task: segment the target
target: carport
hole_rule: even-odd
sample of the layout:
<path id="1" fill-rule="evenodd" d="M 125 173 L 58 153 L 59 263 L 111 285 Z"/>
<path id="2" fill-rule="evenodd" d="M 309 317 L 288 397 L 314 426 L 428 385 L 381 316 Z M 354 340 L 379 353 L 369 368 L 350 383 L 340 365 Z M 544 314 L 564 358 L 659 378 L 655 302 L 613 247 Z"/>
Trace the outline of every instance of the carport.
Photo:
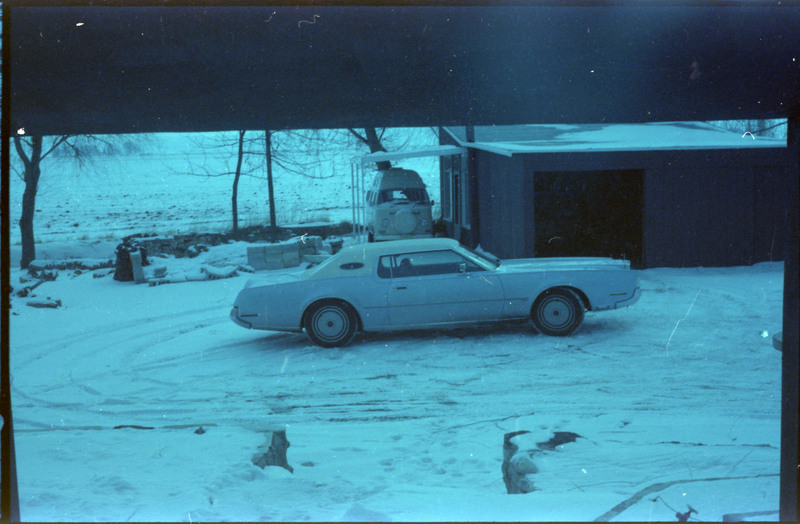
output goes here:
<path id="1" fill-rule="evenodd" d="M 494 6 L 436 2 L 426 6 L 401 1 L 391 6 L 287 4 L 268 6 L 181 7 L 153 5 L 135 7 L 4 3 L 3 8 L 3 88 L 2 131 L 5 145 L 13 134 L 44 135 L 299 128 L 644 122 L 788 118 L 792 172 L 789 201 L 797 203 L 800 172 L 800 55 L 797 45 L 800 9 L 781 6 L 779 1 L 675 2 L 652 0 L 629 6 L 615 4 L 561 5 L 547 1 Z M 781 452 L 780 520 L 797 519 L 798 242 L 789 242 L 785 266 L 783 329 L 783 406 Z M 14 521 L 16 515 L 8 344 L 8 307 L 4 307 L 2 338 L 3 402 L 2 515 Z M 9 201 L 4 196 L 2 237 L 9 238 Z M 797 208 L 790 215 L 789 238 L 798 239 Z M 2 279 L 7 286 L 9 277 L 8 250 L 2 252 Z M 2 172 L 8 177 L 9 149 L 2 148 Z"/>
<path id="2" fill-rule="evenodd" d="M 463 155 L 467 153 L 467 149 L 455 146 L 433 146 L 428 148 L 404 151 L 386 152 L 377 152 L 353 158 L 351 162 L 352 213 L 353 233 L 359 243 L 366 241 L 365 224 L 366 207 L 365 196 L 367 188 L 365 166 L 372 163 L 401 160 L 405 159 L 435 156 Z"/>

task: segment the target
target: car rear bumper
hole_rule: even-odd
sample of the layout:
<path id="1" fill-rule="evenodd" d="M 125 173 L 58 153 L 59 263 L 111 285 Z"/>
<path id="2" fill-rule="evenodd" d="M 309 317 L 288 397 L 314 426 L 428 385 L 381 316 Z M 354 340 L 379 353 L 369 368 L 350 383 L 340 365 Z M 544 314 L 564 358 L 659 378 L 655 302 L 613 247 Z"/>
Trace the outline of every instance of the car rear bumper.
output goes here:
<path id="1" fill-rule="evenodd" d="M 230 317 L 233 322 L 238 325 L 244 327 L 248 329 L 252 329 L 252 324 L 240 318 L 238 308 L 234 306 L 230 313 Z"/>

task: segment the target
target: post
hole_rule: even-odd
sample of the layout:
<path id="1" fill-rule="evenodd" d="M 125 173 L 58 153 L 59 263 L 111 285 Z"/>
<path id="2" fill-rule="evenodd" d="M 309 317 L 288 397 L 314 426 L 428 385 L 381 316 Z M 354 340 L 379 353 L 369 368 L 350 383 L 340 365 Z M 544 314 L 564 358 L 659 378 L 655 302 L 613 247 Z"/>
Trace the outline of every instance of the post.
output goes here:
<path id="1" fill-rule="evenodd" d="M 356 211 L 357 207 L 356 196 L 356 170 L 355 163 L 351 160 L 351 190 L 352 212 L 352 219 L 353 237 L 357 239 L 357 224 Z"/>
<path id="2" fill-rule="evenodd" d="M 469 207 L 463 212 L 468 213 L 468 218 L 470 226 L 470 235 L 469 239 L 470 247 L 475 247 L 480 244 L 480 191 L 477 166 L 477 150 L 472 147 L 468 147 L 467 152 L 466 164 L 467 176 L 467 184 L 469 195 L 469 201 L 464 203 Z M 469 125 L 466 129 L 466 137 L 468 142 L 475 142 L 475 129 L 473 125 Z M 534 204 L 531 199 L 530 204 Z"/>
<path id="3" fill-rule="evenodd" d="M 359 243 L 366 239 L 366 203 L 365 180 L 365 172 L 362 166 L 359 172 L 360 177 L 359 192 L 360 190 L 359 201 L 359 221 L 360 225 L 359 230 Z"/>
<path id="4" fill-rule="evenodd" d="M 134 282 L 138 284 L 146 282 L 146 279 L 143 272 L 142 263 L 142 252 L 137 250 L 129 253 L 130 260 Z"/>
<path id="5" fill-rule="evenodd" d="M 268 186 L 268 193 L 270 213 L 270 240 L 274 243 L 278 241 L 276 237 L 277 231 L 274 192 L 272 170 L 271 145 L 271 133 L 269 130 L 265 130 L 265 145 Z"/>
<path id="6" fill-rule="evenodd" d="M 782 404 L 781 433 L 780 484 L 780 521 L 796 522 L 798 517 L 798 427 L 798 374 L 800 369 L 798 353 L 800 292 L 798 284 L 798 263 L 800 236 L 800 217 L 797 205 L 800 195 L 798 180 L 800 176 L 800 115 L 796 115 L 788 119 L 789 184 L 786 189 L 789 210 L 784 269 L 782 363 Z"/>

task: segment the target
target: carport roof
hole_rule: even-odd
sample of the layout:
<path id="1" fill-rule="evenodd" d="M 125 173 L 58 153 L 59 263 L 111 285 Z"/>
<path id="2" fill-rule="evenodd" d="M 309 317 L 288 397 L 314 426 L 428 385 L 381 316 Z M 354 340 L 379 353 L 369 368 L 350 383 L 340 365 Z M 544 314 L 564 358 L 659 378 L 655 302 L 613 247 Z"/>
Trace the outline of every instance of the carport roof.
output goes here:
<path id="1" fill-rule="evenodd" d="M 701 149 L 737 149 L 786 148 L 786 140 L 733 132 L 702 122 L 660 122 L 633 124 L 563 124 L 541 125 L 475 126 L 475 142 L 467 142 L 465 127 L 446 128 L 447 132 L 463 147 L 470 147 L 508 156 L 516 154 L 545 153 L 562 153 L 624 151 L 680 150 Z"/>
<path id="2" fill-rule="evenodd" d="M 432 146 L 410 150 L 395 151 L 389 152 L 377 152 L 352 158 L 352 162 L 361 164 L 362 165 L 374 162 L 391 161 L 395 161 L 404 159 L 435 156 L 445 156 L 466 153 L 466 149 L 454 146 L 441 145 L 439 146 Z"/>

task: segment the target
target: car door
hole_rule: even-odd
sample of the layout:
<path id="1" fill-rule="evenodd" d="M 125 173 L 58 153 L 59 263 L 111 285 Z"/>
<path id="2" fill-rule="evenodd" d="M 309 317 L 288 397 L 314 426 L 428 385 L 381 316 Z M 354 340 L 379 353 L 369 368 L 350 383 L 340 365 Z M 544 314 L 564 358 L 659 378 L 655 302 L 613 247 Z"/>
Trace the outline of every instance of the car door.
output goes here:
<path id="1" fill-rule="evenodd" d="M 390 268 L 391 282 L 388 294 L 389 319 L 392 326 L 415 326 L 495 320 L 499 318 L 504 296 L 502 286 L 498 277 L 452 250 L 439 250 L 397 254 L 382 258 L 379 265 Z"/>

